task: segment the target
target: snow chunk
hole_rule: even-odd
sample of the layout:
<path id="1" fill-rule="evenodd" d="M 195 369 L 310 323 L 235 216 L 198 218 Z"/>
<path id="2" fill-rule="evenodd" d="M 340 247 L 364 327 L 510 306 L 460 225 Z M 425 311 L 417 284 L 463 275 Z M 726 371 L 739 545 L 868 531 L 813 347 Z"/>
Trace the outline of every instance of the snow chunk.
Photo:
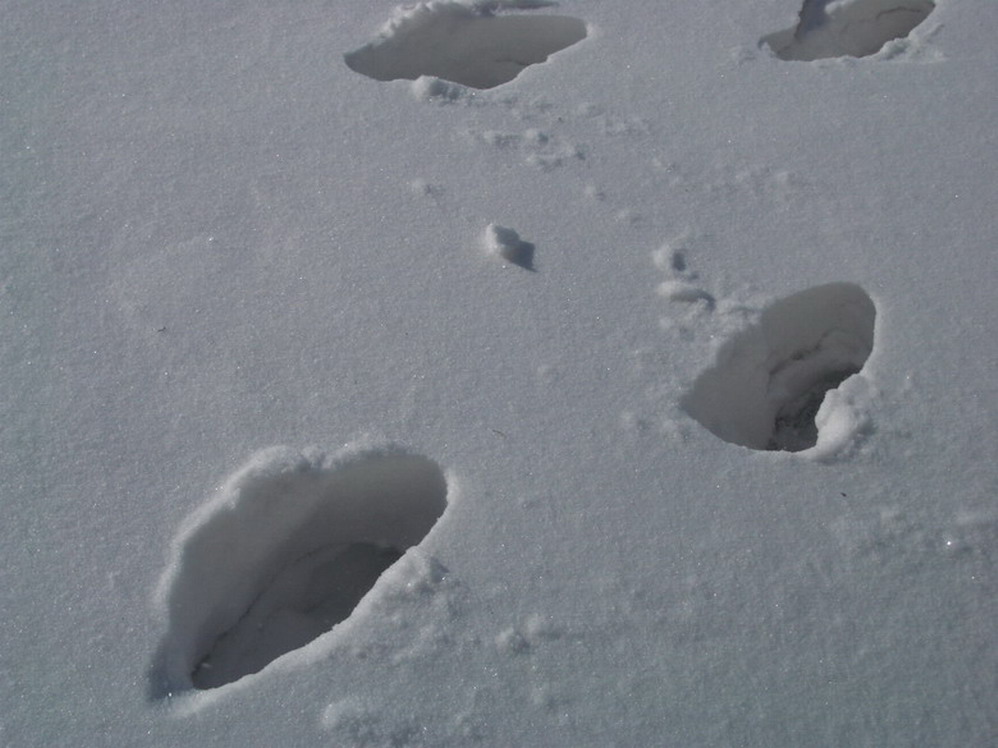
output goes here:
<path id="1" fill-rule="evenodd" d="M 218 687 L 258 671 L 283 654 L 303 646 L 346 619 L 387 568 L 408 548 L 422 541 L 447 506 L 447 482 L 437 463 L 394 447 L 348 449 L 329 458 L 276 447 L 259 453 L 224 485 L 211 503 L 193 515 L 175 542 L 173 558 L 160 584 L 160 604 L 169 626 L 151 677 L 154 694 Z"/>
<path id="2" fill-rule="evenodd" d="M 763 312 L 758 325 L 733 338 L 720 349 L 716 365 L 702 374 L 682 403 L 685 411 L 722 440 L 756 449 L 802 451 L 818 445 L 813 457 L 825 457 L 845 446 L 865 426 L 870 391 L 863 379 L 852 376 L 860 371 L 872 351 L 876 310 L 872 300 L 857 284 L 834 283 L 815 287 L 779 301 Z M 836 392 L 823 404 L 829 391 Z"/>
<path id="3" fill-rule="evenodd" d="M 544 640 L 555 639 L 561 637 L 561 631 L 555 627 L 549 618 L 540 614 L 535 613 L 528 616 L 520 627 L 513 626 L 503 629 L 495 638 L 495 643 L 498 651 L 508 654 L 522 654 L 530 651 Z"/>
<path id="4" fill-rule="evenodd" d="M 448 103 L 457 101 L 465 97 L 468 90 L 462 86 L 435 77 L 423 75 L 419 77 L 413 82 L 411 89 L 414 97 L 421 101 L 441 103 Z"/>
<path id="5" fill-rule="evenodd" d="M 873 55 L 892 40 L 904 38 L 934 10 L 935 4 L 929 0 L 840 0 L 829 4 L 829 0 L 804 0 L 798 26 L 765 36 L 760 43 L 770 47 L 779 59 L 807 61 L 845 56 L 862 57 Z"/>
<path id="6" fill-rule="evenodd" d="M 546 61 L 550 55 L 583 40 L 587 35 L 586 24 L 578 18 L 550 15 L 495 15 L 494 11 L 506 8 L 529 9 L 546 5 L 538 2 L 489 2 L 470 5 L 452 1 L 421 2 L 412 8 L 400 8 L 374 41 L 345 55 L 344 60 L 352 70 L 379 81 L 403 79 L 415 80 L 425 75 L 480 89 L 488 89 L 513 80 L 525 67 Z"/>
<path id="7" fill-rule="evenodd" d="M 498 256 L 513 264 L 517 265 L 526 269 L 533 270 L 533 257 L 535 249 L 532 243 L 522 241 L 519 235 L 515 230 L 492 223 L 486 227 L 483 239 L 486 250 L 491 254 Z"/>

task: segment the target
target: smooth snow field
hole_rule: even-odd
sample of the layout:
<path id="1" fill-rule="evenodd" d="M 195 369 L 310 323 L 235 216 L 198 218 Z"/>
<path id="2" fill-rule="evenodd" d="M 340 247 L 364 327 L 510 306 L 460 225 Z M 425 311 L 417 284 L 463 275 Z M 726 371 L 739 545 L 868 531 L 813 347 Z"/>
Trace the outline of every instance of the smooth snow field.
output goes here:
<path id="1" fill-rule="evenodd" d="M 759 746 L 998 746 L 998 330 L 998 63 L 995 0 L 711 0 L 703 2 L 536 0 L 165 2 L 0 0 L 0 575 L 0 746 L 496 746 Z"/>

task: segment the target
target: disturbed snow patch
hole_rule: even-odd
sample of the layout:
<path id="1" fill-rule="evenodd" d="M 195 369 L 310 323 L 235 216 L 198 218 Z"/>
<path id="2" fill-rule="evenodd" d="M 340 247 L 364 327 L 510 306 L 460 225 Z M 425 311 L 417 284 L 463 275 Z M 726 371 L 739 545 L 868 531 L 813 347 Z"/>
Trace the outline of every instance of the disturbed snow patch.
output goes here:
<path id="1" fill-rule="evenodd" d="M 582 40 L 588 35 L 585 23 L 578 18 L 550 15 L 496 15 L 494 11 L 501 8 L 535 8 L 549 3 L 528 2 L 480 3 L 470 5 L 453 1 L 422 2 L 411 8 L 400 8 L 374 41 L 345 55 L 345 62 L 352 70 L 379 81 L 403 79 L 416 80 L 423 76 L 429 76 L 480 89 L 488 89 L 513 80 L 525 67 L 546 61 L 550 55 Z"/>
<path id="2" fill-rule="evenodd" d="M 761 42 L 771 48 L 776 56 L 782 59 L 803 61 L 846 56 L 863 57 L 875 54 L 888 42 L 905 37 L 931 13 L 936 5 L 929 0 L 841 0 L 830 2 L 826 0 L 804 0 L 798 26 L 765 36 Z"/>
<path id="3" fill-rule="evenodd" d="M 384 571 L 409 548 L 421 541 L 441 516 L 447 504 L 447 482 L 439 466 L 428 458 L 391 448 L 349 450 L 330 457 L 300 454 L 282 447 L 262 451 L 225 483 L 211 503 L 193 515 L 176 540 L 172 560 L 161 582 L 159 598 L 169 626 L 152 673 L 152 695 L 161 696 L 181 690 L 216 688 L 258 671 L 282 655 L 307 644 L 347 618 Z"/>
<path id="4" fill-rule="evenodd" d="M 403 746 L 419 744 L 420 729 L 418 724 L 408 722 L 394 723 L 391 718 L 357 698 L 346 698 L 328 705 L 323 712 L 321 718 L 321 726 L 335 735 L 338 745 L 374 746 L 378 745 L 393 746 Z"/>
<path id="5" fill-rule="evenodd" d="M 817 446 L 815 457 L 839 450 L 863 428 L 870 389 L 865 379 L 853 376 L 861 370 L 873 348 L 876 309 L 871 299 L 859 286 L 848 283 L 834 283 L 815 287 L 776 302 L 762 313 L 759 323 L 726 343 L 719 351 L 716 365 L 702 374 L 682 403 L 685 410 L 706 428 L 725 441 L 760 450 L 802 451 Z"/>

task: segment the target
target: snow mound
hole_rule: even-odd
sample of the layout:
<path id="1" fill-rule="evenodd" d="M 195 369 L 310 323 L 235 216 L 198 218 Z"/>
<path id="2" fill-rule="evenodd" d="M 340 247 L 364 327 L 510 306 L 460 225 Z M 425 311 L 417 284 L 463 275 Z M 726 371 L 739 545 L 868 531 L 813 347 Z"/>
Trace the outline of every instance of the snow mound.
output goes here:
<path id="1" fill-rule="evenodd" d="M 863 57 L 875 54 L 888 42 L 905 37 L 934 10 L 935 4 L 929 0 L 842 0 L 830 3 L 826 0 L 804 0 L 798 26 L 763 37 L 761 42 L 771 48 L 776 56 L 785 60 L 807 61 L 844 56 Z"/>
<path id="2" fill-rule="evenodd" d="M 716 364 L 700 376 L 682 404 L 687 413 L 722 440 L 754 449 L 798 452 L 817 446 L 814 456 L 825 456 L 844 447 L 866 424 L 865 413 L 871 390 L 862 378 L 852 377 L 861 370 L 873 348 L 876 310 L 871 298 L 858 286 L 850 283 L 833 283 L 815 287 L 778 301 L 763 312 L 757 325 L 736 336 L 720 348 Z"/>
<path id="3" fill-rule="evenodd" d="M 496 15 L 493 11 L 501 7 L 537 8 L 538 3 L 496 3 L 469 5 L 458 2 L 431 2 L 399 9 L 374 41 L 345 55 L 345 62 L 352 70 L 379 81 L 403 79 L 416 80 L 423 76 L 431 76 L 478 89 L 488 89 L 513 80 L 527 66 L 545 62 L 549 56 L 586 38 L 586 24 L 578 18 L 550 15 Z"/>
<path id="4" fill-rule="evenodd" d="M 447 482 L 439 466 L 429 459 L 390 447 L 353 449 L 328 458 L 277 447 L 257 454 L 220 489 L 218 495 L 192 518 L 177 537 L 172 561 L 162 579 L 159 598 L 169 626 L 152 674 L 153 695 L 160 696 L 192 688 L 205 689 L 221 686 L 260 670 L 285 653 L 304 646 L 347 618 L 381 575 L 407 549 L 423 540 L 447 506 Z"/>
<path id="5" fill-rule="evenodd" d="M 515 230 L 492 223 L 486 227 L 483 238 L 483 242 L 487 253 L 529 270 L 533 270 L 533 258 L 535 250 L 534 244 L 522 240 Z"/>

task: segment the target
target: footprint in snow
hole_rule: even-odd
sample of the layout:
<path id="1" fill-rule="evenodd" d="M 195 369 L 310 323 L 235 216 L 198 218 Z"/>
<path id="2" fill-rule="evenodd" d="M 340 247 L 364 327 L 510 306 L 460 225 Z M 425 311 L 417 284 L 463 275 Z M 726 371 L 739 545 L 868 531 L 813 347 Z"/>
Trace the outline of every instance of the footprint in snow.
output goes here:
<path id="1" fill-rule="evenodd" d="M 875 54 L 890 41 L 904 38 L 934 10 L 936 4 L 928 0 L 841 0 L 834 2 L 827 0 L 804 0 L 798 23 L 795 27 L 768 35 L 761 40 L 779 59 L 805 61 L 846 56 L 863 57 Z"/>
<path id="2" fill-rule="evenodd" d="M 496 14 L 495 10 L 506 7 L 528 9 L 550 4 L 545 2 L 496 2 L 471 5 L 453 1 L 420 3 L 413 7 L 400 9 L 374 41 L 345 55 L 345 62 L 352 70 L 379 81 L 403 79 L 416 80 L 423 76 L 430 76 L 479 89 L 488 89 L 513 80 L 528 66 L 546 61 L 550 55 L 577 43 L 587 36 L 586 24 L 578 18 L 554 15 Z"/>
<path id="3" fill-rule="evenodd" d="M 382 573 L 428 533 L 447 507 L 447 481 L 439 466 L 429 459 L 391 447 L 347 451 L 328 458 L 277 448 L 262 451 L 230 479 L 209 504 L 194 514 L 177 537 L 171 563 L 161 582 L 160 599 L 167 618 L 167 630 L 152 675 L 152 693 L 158 697 L 185 690 L 217 688 L 263 669 L 275 659 L 312 641 L 349 617 L 357 604 L 374 586 Z"/>
<path id="4" fill-rule="evenodd" d="M 726 441 L 754 449 L 799 452 L 823 444 L 822 453 L 835 451 L 852 439 L 864 424 L 864 402 L 868 389 L 861 378 L 852 377 L 862 369 L 873 348 L 876 310 L 873 301 L 859 286 L 849 283 L 835 283 L 814 287 L 776 302 L 763 312 L 758 323 L 726 343 L 718 352 L 717 363 L 698 378 L 681 404 L 688 414 L 717 436 Z"/>

